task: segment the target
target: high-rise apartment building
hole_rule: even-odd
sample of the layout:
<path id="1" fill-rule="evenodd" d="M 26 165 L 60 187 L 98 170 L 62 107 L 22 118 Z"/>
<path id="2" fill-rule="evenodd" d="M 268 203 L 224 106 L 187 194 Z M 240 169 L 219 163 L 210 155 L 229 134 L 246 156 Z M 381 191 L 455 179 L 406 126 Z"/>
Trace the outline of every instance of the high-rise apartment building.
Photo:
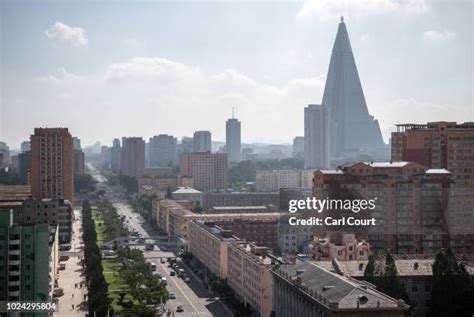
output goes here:
<path id="1" fill-rule="evenodd" d="M 113 144 L 111 148 L 110 149 L 110 162 L 111 170 L 116 173 L 118 173 L 120 165 L 120 152 L 121 150 L 120 139 L 117 138 L 113 140 Z"/>
<path id="2" fill-rule="evenodd" d="M 57 264 L 59 260 L 58 251 L 58 227 L 44 223 L 34 223 L 26 224 L 13 222 L 13 211 L 7 208 L 0 208 L 0 301 L 49 302 L 53 301 L 53 292 L 57 271 Z M 47 313 L 35 313 L 35 316 L 47 316 Z"/>
<path id="3" fill-rule="evenodd" d="M 211 133 L 208 131 L 197 131 L 194 133 L 193 140 L 193 151 L 196 152 L 211 152 Z"/>
<path id="4" fill-rule="evenodd" d="M 178 161 L 177 143 L 177 139 L 173 136 L 164 134 L 159 134 L 161 135 L 150 137 L 149 146 L 149 154 L 148 160 L 150 167 L 168 166 L 171 164 L 175 165 Z"/>
<path id="5" fill-rule="evenodd" d="M 21 152 L 23 152 L 23 153 L 31 150 L 31 145 L 29 141 L 23 141 L 22 143 L 21 141 L 20 148 Z"/>
<path id="6" fill-rule="evenodd" d="M 80 175 L 81 175 L 85 173 L 85 159 L 84 152 L 81 150 L 74 150 L 74 173 Z"/>
<path id="7" fill-rule="evenodd" d="M 330 163 L 330 143 L 328 125 L 328 113 L 327 108 L 317 105 L 310 105 L 304 109 L 304 148 L 305 168 L 328 168 Z"/>
<path id="8" fill-rule="evenodd" d="M 193 178 L 194 189 L 195 188 L 202 191 L 215 190 L 227 190 L 228 184 L 227 154 L 217 153 L 202 152 L 200 153 L 196 153 L 184 154 L 181 156 L 180 173 L 183 176 L 189 176 Z"/>
<path id="9" fill-rule="evenodd" d="M 140 137 L 122 137 L 122 144 L 120 160 L 120 172 L 124 175 L 134 177 L 139 177 L 144 175 L 145 169 L 145 144 L 144 140 Z"/>
<path id="10" fill-rule="evenodd" d="M 304 152 L 305 138 L 301 136 L 298 136 L 293 139 L 292 157 L 293 156 L 294 158 L 303 159 L 304 157 Z"/>
<path id="11" fill-rule="evenodd" d="M 0 140 L 0 168 L 7 167 L 10 162 L 10 154 L 9 147 L 5 142 L 1 142 Z"/>
<path id="12" fill-rule="evenodd" d="M 81 139 L 77 137 L 73 137 L 73 146 L 74 150 L 82 150 Z"/>
<path id="13" fill-rule="evenodd" d="M 319 170 L 314 173 L 314 196 L 319 199 L 359 201 L 361 199 L 372 200 L 374 205 L 373 209 L 360 210 L 356 213 L 344 209 L 336 205 L 330 210 L 324 210 L 319 215 L 324 218 L 330 213 L 331 217 L 335 219 L 347 216 L 348 212 L 354 217 L 364 219 L 375 219 L 375 224 L 363 226 L 357 226 L 348 224 L 340 226 L 316 226 L 317 236 L 325 237 L 328 231 L 349 230 L 370 243 L 371 249 L 376 253 L 388 250 L 393 253 L 408 254 L 435 253 L 441 248 L 448 247 L 457 232 L 452 232 L 447 224 L 450 201 L 452 178 L 451 173 L 445 169 L 428 169 L 422 165 L 412 162 L 377 162 L 373 163 L 358 163 L 345 165 L 339 170 Z M 465 217 L 464 221 L 473 223 L 472 217 Z"/>
<path id="14" fill-rule="evenodd" d="M 474 122 L 469 122 L 457 124 L 456 122 L 433 122 L 425 124 L 397 124 L 397 132 L 392 132 L 391 143 L 391 157 L 393 161 L 411 161 L 416 162 L 429 168 L 437 169 L 442 168 L 448 169 L 453 175 L 456 181 L 474 181 Z"/>
<path id="15" fill-rule="evenodd" d="M 35 128 L 34 133 L 30 138 L 31 146 L 31 155 L 30 184 L 33 197 L 39 199 L 45 198 L 58 199 L 67 199 L 73 202 L 74 194 L 74 184 L 73 180 L 74 164 L 74 158 L 72 137 L 67 128 Z"/>
<path id="16" fill-rule="evenodd" d="M 228 155 L 228 161 L 233 163 L 241 161 L 241 122 L 235 118 L 231 118 L 226 121 L 226 151 Z"/>

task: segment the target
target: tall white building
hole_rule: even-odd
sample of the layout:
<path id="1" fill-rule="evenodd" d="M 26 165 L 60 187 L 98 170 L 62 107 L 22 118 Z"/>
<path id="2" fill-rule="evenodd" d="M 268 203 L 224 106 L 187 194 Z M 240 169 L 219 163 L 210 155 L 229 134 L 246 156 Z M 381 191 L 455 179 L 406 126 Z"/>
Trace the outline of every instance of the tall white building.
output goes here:
<path id="1" fill-rule="evenodd" d="M 170 163 L 174 164 L 178 164 L 177 142 L 176 138 L 170 135 L 162 134 L 150 138 L 148 155 L 150 155 L 148 159 L 150 167 L 169 166 Z"/>
<path id="2" fill-rule="evenodd" d="M 226 121 L 226 149 L 228 156 L 228 162 L 241 162 L 241 122 L 235 118 L 231 118 Z"/>
<path id="3" fill-rule="evenodd" d="M 304 148 L 305 168 L 316 168 L 321 169 L 328 168 L 330 164 L 330 149 L 329 145 L 330 141 L 329 136 L 328 121 L 328 112 L 326 108 L 320 105 L 308 105 L 304 111 Z"/>
<path id="4" fill-rule="evenodd" d="M 193 151 L 196 152 L 211 152 L 211 133 L 208 131 L 197 131 L 194 133 L 193 140 Z"/>

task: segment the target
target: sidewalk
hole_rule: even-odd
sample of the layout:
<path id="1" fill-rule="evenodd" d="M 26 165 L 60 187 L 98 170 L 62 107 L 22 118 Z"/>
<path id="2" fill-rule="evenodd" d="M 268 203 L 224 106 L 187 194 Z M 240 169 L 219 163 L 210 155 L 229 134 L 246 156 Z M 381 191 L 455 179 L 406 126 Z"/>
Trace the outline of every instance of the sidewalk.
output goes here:
<path id="1" fill-rule="evenodd" d="M 87 292 L 85 277 L 79 257 L 83 249 L 82 232 L 82 216 L 79 212 L 82 210 L 74 208 L 74 212 L 73 235 L 71 243 L 70 258 L 66 261 L 61 263 L 66 263 L 66 270 L 59 270 L 59 275 L 58 286 L 64 290 L 64 295 L 59 298 L 58 308 L 54 315 L 55 316 L 84 316 L 87 311 L 87 301 L 84 296 Z"/>

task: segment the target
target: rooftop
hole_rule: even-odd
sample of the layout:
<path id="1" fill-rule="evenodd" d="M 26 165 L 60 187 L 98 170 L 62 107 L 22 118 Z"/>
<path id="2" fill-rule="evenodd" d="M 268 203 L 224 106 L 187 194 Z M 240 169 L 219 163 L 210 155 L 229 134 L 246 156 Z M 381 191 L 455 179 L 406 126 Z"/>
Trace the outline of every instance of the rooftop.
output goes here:
<path id="1" fill-rule="evenodd" d="M 174 190 L 173 194 L 202 194 L 202 192 L 193 188 L 189 187 L 180 187 L 175 191 Z"/>
<path id="2" fill-rule="evenodd" d="M 403 301 L 399 301 L 389 296 L 374 289 L 370 284 L 356 280 L 352 278 L 334 273 L 323 267 L 318 265 L 320 262 L 314 262 L 306 261 L 295 265 L 285 265 L 274 271 L 274 273 L 280 276 L 297 287 L 307 294 L 315 299 L 315 300 L 339 309 L 354 309 L 358 308 L 365 309 L 407 309 L 408 307 Z"/>
<path id="3" fill-rule="evenodd" d="M 29 185 L 0 185 L 0 200 L 24 200 L 30 198 L 31 194 L 31 189 Z"/>

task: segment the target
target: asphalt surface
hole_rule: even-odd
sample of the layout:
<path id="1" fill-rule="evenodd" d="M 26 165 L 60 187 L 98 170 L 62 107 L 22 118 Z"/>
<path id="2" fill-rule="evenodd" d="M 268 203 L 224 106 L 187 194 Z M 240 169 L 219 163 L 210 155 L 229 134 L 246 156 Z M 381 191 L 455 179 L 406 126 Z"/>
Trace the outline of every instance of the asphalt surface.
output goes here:
<path id="1" fill-rule="evenodd" d="M 216 316 L 222 317 L 233 316 L 223 306 L 219 300 L 215 300 L 210 292 L 205 288 L 202 285 L 195 275 L 190 272 L 187 273 L 191 280 L 188 284 L 184 280 L 176 275 L 171 277 L 169 268 L 167 262 L 161 263 L 160 258 L 168 259 L 166 258 L 177 257 L 173 252 L 161 251 L 158 245 L 154 250 L 145 250 L 145 246 L 138 246 L 136 247 L 142 249 L 145 257 L 151 263 L 155 263 L 157 272 L 167 279 L 168 283 L 167 288 L 168 292 L 176 294 L 176 299 L 170 299 L 166 305 L 172 313 L 172 316 L 181 316 L 185 317 L 192 316 L 199 316 L 203 317 Z M 122 188 L 109 186 L 102 175 L 96 172 L 92 174 L 98 182 L 98 186 L 102 187 L 106 192 L 108 198 L 115 206 L 119 215 L 125 217 L 125 222 L 131 231 L 136 231 L 144 238 L 157 235 L 150 226 L 139 214 L 135 213 L 122 195 Z M 176 312 L 176 308 L 180 305 L 184 308 L 184 312 Z"/>

